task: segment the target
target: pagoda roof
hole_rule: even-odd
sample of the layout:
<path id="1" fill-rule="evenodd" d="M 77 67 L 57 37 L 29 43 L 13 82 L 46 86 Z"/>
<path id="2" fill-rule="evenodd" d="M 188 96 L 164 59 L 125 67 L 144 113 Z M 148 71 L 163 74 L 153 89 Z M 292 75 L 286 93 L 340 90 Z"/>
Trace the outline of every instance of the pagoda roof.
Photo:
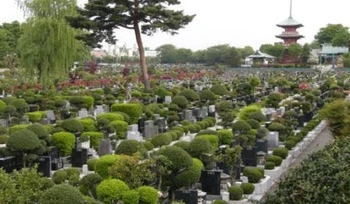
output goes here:
<path id="1" fill-rule="evenodd" d="M 277 25 L 277 26 L 282 27 L 302 27 L 303 25 L 295 20 L 291 15 L 289 18 L 283 21 L 278 24 Z"/>
<path id="2" fill-rule="evenodd" d="M 280 35 L 276 35 L 277 38 L 282 38 L 280 39 L 289 38 L 304 38 L 304 36 L 299 34 L 282 34 Z"/>
<path id="3" fill-rule="evenodd" d="M 274 59 L 277 58 L 273 56 L 266 53 L 260 52 L 262 51 L 257 50 L 254 54 L 248 56 L 248 58 L 267 58 Z"/>

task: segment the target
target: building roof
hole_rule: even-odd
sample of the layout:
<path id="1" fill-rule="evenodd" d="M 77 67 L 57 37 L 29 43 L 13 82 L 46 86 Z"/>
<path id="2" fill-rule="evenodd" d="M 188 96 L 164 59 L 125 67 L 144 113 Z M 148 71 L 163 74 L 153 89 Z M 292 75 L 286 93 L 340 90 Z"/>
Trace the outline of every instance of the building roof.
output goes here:
<path id="1" fill-rule="evenodd" d="M 335 47 L 329 44 L 323 44 L 322 47 L 321 52 L 320 50 L 319 54 L 342 54 L 347 53 L 349 52 L 349 48 L 347 47 Z"/>
<path id="2" fill-rule="evenodd" d="M 276 35 L 277 38 L 283 38 L 281 39 L 288 38 L 299 38 L 297 39 L 302 38 L 304 38 L 304 36 L 299 34 L 279 34 L 281 35 Z"/>
<path id="3" fill-rule="evenodd" d="M 262 52 L 258 50 L 253 54 L 248 56 L 248 58 L 256 58 L 254 59 L 259 58 L 266 58 L 273 59 L 277 58 L 273 56 Z"/>
<path id="4" fill-rule="evenodd" d="M 295 20 L 291 15 L 289 18 L 283 21 L 278 24 L 277 25 L 277 26 L 282 27 L 302 27 L 303 25 Z"/>

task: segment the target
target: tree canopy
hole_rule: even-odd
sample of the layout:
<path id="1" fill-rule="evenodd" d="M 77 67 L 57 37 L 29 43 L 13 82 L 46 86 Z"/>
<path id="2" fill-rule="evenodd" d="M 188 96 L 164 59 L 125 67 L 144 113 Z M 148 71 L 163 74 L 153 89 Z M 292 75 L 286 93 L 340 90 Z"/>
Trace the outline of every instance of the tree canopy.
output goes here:
<path id="1" fill-rule="evenodd" d="M 100 42 L 104 40 L 109 43 L 114 44 L 116 41 L 114 34 L 114 29 L 124 28 L 134 30 L 139 52 L 141 66 L 142 70 L 145 89 L 149 89 L 150 87 L 143 42 L 140 34 L 145 34 L 150 35 L 154 33 L 158 30 L 172 34 L 176 34 L 178 30 L 182 28 L 193 20 L 194 15 L 185 15 L 183 11 L 172 10 L 168 7 L 181 4 L 179 0 L 153 0 L 145 1 L 137 0 L 133 1 L 127 0 L 120 0 L 116 1 L 112 0 L 94 0 L 87 3 L 84 9 L 78 9 L 79 17 L 68 18 L 74 27 L 86 29 L 90 31 L 88 34 L 83 36 L 83 37 L 88 44 L 93 47 L 98 47 Z"/>
<path id="2" fill-rule="evenodd" d="M 327 43 L 329 43 L 335 46 L 345 46 L 349 47 L 350 45 L 350 37 L 349 28 L 344 26 L 341 24 L 328 24 L 326 27 L 322 27 L 319 31 L 315 36 L 315 38 L 316 42 L 320 45 Z"/>

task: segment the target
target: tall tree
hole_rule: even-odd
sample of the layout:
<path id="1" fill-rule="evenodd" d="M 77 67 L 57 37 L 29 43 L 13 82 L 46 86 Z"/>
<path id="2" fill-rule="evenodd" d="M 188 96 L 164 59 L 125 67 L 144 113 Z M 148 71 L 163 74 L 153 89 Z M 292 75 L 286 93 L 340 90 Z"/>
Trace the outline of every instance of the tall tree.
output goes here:
<path id="1" fill-rule="evenodd" d="M 145 89 L 150 89 L 149 79 L 143 43 L 141 33 L 150 35 L 159 30 L 173 34 L 176 34 L 178 30 L 182 28 L 193 20 L 194 15 L 186 15 L 181 11 L 170 10 L 168 7 L 181 4 L 179 0 L 106 0 L 93 0 L 86 4 L 84 9 L 78 9 L 80 16 L 69 18 L 71 23 L 74 27 L 83 28 L 92 32 L 85 36 L 85 39 L 90 45 L 97 46 L 100 41 L 105 40 L 109 43 L 115 44 L 115 39 L 113 35 L 114 29 L 123 28 L 134 30 L 140 58 L 140 63 L 142 70 Z"/>
<path id="2" fill-rule="evenodd" d="M 8 55 L 18 54 L 17 51 L 17 46 L 18 38 L 19 40 L 21 33 L 20 24 L 18 21 L 14 21 L 10 23 L 3 23 L 0 27 L 0 60 L 2 60 Z"/>
<path id="3" fill-rule="evenodd" d="M 76 39 L 76 37 L 79 31 L 71 27 L 66 20 L 66 16 L 73 16 L 77 14 L 76 9 L 76 0 L 17 0 L 21 7 L 28 16 L 27 22 L 23 25 L 23 34 L 19 40 L 18 46 L 22 63 L 25 69 L 29 72 L 30 76 L 37 76 L 37 81 L 43 84 L 52 84 L 54 80 L 63 76 L 67 76 L 70 69 L 75 61 L 84 57 L 88 54 L 87 50 L 83 42 Z"/>
<path id="4" fill-rule="evenodd" d="M 296 43 L 294 43 L 290 45 L 289 44 L 288 51 L 293 60 L 295 64 L 296 67 L 298 63 L 298 61 L 302 53 L 303 49 L 303 48 L 300 44 Z"/>
<path id="5" fill-rule="evenodd" d="M 317 34 L 315 35 L 315 39 L 319 45 L 325 44 L 326 43 L 330 43 L 336 46 L 349 46 L 349 28 L 344 26 L 341 24 L 329 24 L 325 27 L 321 28 Z"/>
<path id="6" fill-rule="evenodd" d="M 160 52 L 159 53 L 158 55 L 160 56 L 161 63 L 166 63 L 164 64 L 171 63 L 175 63 L 176 59 L 177 48 L 174 45 L 170 44 L 166 44 L 157 48 L 156 51 Z"/>
<path id="7" fill-rule="evenodd" d="M 303 64 L 307 64 L 310 56 L 311 49 L 309 44 L 307 43 L 303 45 L 301 55 L 301 61 Z"/>

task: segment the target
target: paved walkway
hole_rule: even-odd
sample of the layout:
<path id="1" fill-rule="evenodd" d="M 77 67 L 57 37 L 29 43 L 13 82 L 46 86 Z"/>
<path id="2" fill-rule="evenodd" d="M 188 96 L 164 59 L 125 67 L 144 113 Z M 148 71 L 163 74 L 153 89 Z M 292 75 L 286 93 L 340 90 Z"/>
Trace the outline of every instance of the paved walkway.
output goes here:
<path id="1" fill-rule="evenodd" d="M 299 157 L 294 160 L 293 162 L 288 168 L 282 175 L 281 178 L 283 178 L 288 172 L 290 170 L 298 166 L 303 160 L 308 158 L 308 156 L 315 152 L 316 152 L 323 149 L 325 146 L 333 142 L 333 138 L 332 133 L 331 133 L 329 128 L 327 126 L 320 134 L 320 135 L 313 140 L 305 149 L 299 156 Z M 272 193 L 277 189 L 278 185 L 278 183 L 274 184 L 267 193 Z"/>

